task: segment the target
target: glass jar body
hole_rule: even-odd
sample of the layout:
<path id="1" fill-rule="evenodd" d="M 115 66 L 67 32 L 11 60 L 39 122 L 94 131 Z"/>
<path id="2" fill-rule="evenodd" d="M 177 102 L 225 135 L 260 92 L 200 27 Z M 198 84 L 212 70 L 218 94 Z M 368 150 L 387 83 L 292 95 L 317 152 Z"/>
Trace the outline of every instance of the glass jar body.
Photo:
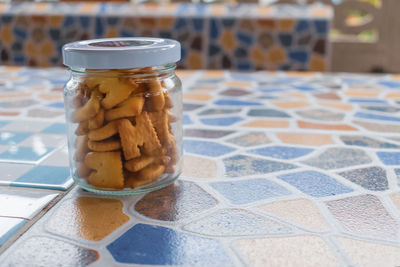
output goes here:
<path id="1" fill-rule="evenodd" d="M 181 82 L 174 72 L 175 63 L 161 66 L 144 68 L 109 70 L 71 70 L 71 77 L 64 88 L 64 95 L 68 136 L 69 157 L 71 174 L 76 184 L 87 190 L 103 194 L 124 195 L 143 193 L 164 187 L 174 181 L 179 175 L 181 171 L 182 141 L 182 95 Z"/>

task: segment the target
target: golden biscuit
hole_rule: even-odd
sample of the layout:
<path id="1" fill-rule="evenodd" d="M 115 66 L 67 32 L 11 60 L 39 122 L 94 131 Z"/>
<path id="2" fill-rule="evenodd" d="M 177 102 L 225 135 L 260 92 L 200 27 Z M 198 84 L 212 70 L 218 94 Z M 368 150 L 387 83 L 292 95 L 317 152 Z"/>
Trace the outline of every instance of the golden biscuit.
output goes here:
<path id="1" fill-rule="evenodd" d="M 124 187 L 124 178 L 122 170 L 121 152 L 91 152 L 87 154 L 85 160 L 85 164 L 90 168 L 95 170 L 90 173 L 88 178 L 88 182 L 94 186 L 103 188 L 107 188 L 120 189 Z"/>
<path id="2" fill-rule="evenodd" d="M 72 121 L 75 122 L 79 122 L 87 120 L 95 116 L 99 110 L 100 108 L 100 102 L 102 98 L 102 95 L 98 90 L 94 90 L 91 92 L 91 96 L 88 102 L 87 102 L 81 107 L 75 110 L 72 115 Z"/>
<path id="3" fill-rule="evenodd" d="M 131 172 L 136 172 L 142 169 L 155 161 L 155 157 L 145 156 L 140 156 L 142 157 L 135 158 L 124 163 L 124 167 Z"/>
<path id="4" fill-rule="evenodd" d="M 151 121 L 156 131 L 158 137 L 162 145 L 162 146 L 167 148 L 171 146 L 173 141 L 171 139 L 173 138 L 169 131 L 168 124 L 168 113 L 163 110 L 164 111 L 154 112 L 149 112 L 148 114 Z"/>
<path id="5" fill-rule="evenodd" d="M 75 134 L 79 136 L 86 135 L 87 135 L 89 131 L 88 122 L 89 121 L 84 121 L 80 122 L 75 132 Z"/>
<path id="6" fill-rule="evenodd" d="M 177 121 L 177 117 L 170 113 L 168 113 L 168 121 L 169 123 L 173 123 Z"/>
<path id="7" fill-rule="evenodd" d="M 76 147 L 75 155 L 74 157 L 76 161 L 83 161 L 86 155 L 89 151 L 88 142 L 88 138 L 85 134 L 84 136 L 77 136 L 75 141 Z"/>
<path id="8" fill-rule="evenodd" d="M 135 116 L 141 113 L 144 103 L 144 98 L 142 97 L 130 97 L 115 108 L 106 111 L 105 114 L 105 119 L 108 121 L 120 118 L 127 117 Z"/>
<path id="9" fill-rule="evenodd" d="M 165 102 L 163 90 L 159 81 L 157 78 L 152 78 L 154 79 L 149 80 L 147 84 L 146 83 L 147 88 L 148 96 L 146 99 L 145 106 L 147 111 L 152 111 L 150 112 L 158 111 L 162 110 L 164 108 Z"/>
<path id="10" fill-rule="evenodd" d="M 89 139 L 94 141 L 98 141 L 106 139 L 118 133 L 118 121 L 112 121 L 100 128 L 91 130 L 89 131 L 88 136 Z"/>
<path id="11" fill-rule="evenodd" d="M 122 102 L 133 92 L 136 88 L 133 83 L 128 83 L 121 80 L 117 78 L 106 78 L 101 81 L 99 87 L 99 91 L 106 94 L 105 98 L 101 101 L 101 105 L 106 109 L 109 109 Z"/>
<path id="12" fill-rule="evenodd" d="M 88 168 L 84 162 L 77 162 L 77 174 L 79 178 L 86 178 L 89 174 L 91 170 L 89 167 Z"/>
<path id="13" fill-rule="evenodd" d="M 90 149 L 94 151 L 101 152 L 112 151 L 117 150 L 121 148 L 121 144 L 119 140 L 117 139 L 113 139 L 111 140 L 97 141 L 93 141 L 89 140 L 88 143 L 89 150 Z"/>
<path id="14" fill-rule="evenodd" d="M 165 168 L 165 166 L 157 164 L 152 164 L 138 172 L 134 173 L 128 173 L 128 175 L 126 175 L 125 184 L 130 187 L 133 188 L 143 185 L 155 180 L 164 172 Z"/>
<path id="15" fill-rule="evenodd" d="M 170 97 L 168 92 L 165 92 L 164 95 L 165 103 L 164 108 L 166 109 L 170 109 L 174 106 L 173 103 L 172 99 Z"/>
<path id="16" fill-rule="evenodd" d="M 91 130 L 96 129 L 102 126 L 104 122 L 104 120 L 105 114 L 104 109 L 100 109 L 98 113 L 93 118 L 89 119 L 88 124 L 88 129 Z"/>
<path id="17" fill-rule="evenodd" d="M 138 116 L 136 118 L 136 124 L 134 127 L 128 119 L 121 119 L 119 122 L 118 129 L 125 158 L 125 160 L 129 160 L 140 156 L 140 152 L 139 147 L 140 145 L 142 152 L 146 155 L 158 155 L 161 149 L 161 145 L 155 131 L 147 114 L 147 112 L 143 112 Z"/>

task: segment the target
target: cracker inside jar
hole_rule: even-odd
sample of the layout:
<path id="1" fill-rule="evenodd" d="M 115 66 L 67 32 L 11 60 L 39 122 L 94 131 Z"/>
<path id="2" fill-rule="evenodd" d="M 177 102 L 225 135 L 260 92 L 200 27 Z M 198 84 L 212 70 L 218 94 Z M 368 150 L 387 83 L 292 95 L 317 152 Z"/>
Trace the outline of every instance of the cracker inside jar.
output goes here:
<path id="1" fill-rule="evenodd" d="M 83 78 L 80 82 L 71 102 L 73 109 L 70 120 L 78 125 L 75 132 L 76 138 L 74 159 L 76 167 L 75 175 L 96 187 L 111 189 L 122 189 L 126 187 L 134 188 L 152 182 L 164 174 L 169 173 L 174 173 L 178 158 L 175 138 L 171 124 L 176 120 L 171 112 L 173 102 L 158 76 L 143 78 L 135 80 L 134 75 L 128 76 L 126 71 L 109 70 L 98 76 L 94 75 Z M 148 72 L 149 68 L 131 70 L 133 72 Z"/>

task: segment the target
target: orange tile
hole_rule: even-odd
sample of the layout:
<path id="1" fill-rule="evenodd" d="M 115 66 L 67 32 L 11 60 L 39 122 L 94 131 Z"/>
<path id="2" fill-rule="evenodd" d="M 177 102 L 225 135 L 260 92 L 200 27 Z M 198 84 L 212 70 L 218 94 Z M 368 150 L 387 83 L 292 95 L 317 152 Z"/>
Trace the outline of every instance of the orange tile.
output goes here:
<path id="1" fill-rule="evenodd" d="M 9 6 L 9 4 L 4 3 L 0 3 L 0 13 L 4 13 L 8 8 Z"/>
<path id="2" fill-rule="evenodd" d="M 0 99 L 7 98 L 11 98 L 24 97 L 31 96 L 31 93 L 4 93 L 0 94 Z"/>
<path id="3" fill-rule="evenodd" d="M 86 197 L 82 196 L 75 199 L 65 201 L 58 207 L 50 219 L 48 223 L 49 230 L 68 236 L 75 236 L 92 241 L 100 241 L 129 220 L 129 217 L 122 211 L 123 205 L 121 201 L 117 199 Z"/>
<path id="4" fill-rule="evenodd" d="M 341 103 L 325 102 L 318 102 L 319 105 L 323 107 L 329 107 L 341 110 L 347 110 L 345 111 L 353 110 L 353 106 L 351 104 Z"/>
<path id="5" fill-rule="evenodd" d="M 296 22 L 294 19 L 282 19 L 278 21 L 278 27 L 280 31 L 288 32 L 292 32 L 293 29 Z"/>
<path id="6" fill-rule="evenodd" d="M 342 124 L 326 124 L 314 123 L 302 121 L 298 121 L 297 123 L 300 128 L 312 129 L 329 130 L 334 130 L 353 131 L 357 131 L 357 129 L 348 125 Z"/>
<path id="7" fill-rule="evenodd" d="M 98 4 L 94 3 L 85 2 L 81 4 L 80 9 L 80 13 L 85 14 L 90 14 L 95 13 L 96 9 L 98 6 Z"/>
<path id="8" fill-rule="evenodd" d="M 285 97 L 291 97 L 304 99 L 308 97 L 304 94 L 299 92 L 289 92 L 291 93 L 286 93 L 282 95 Z"/>
<path id="9" fill-rule="evenodd" d="M 348 91 L 343 93 L 346 94 L 344 95 L 351 97 L 368 98 L 376 98 L 378 96 L 378 92 L 373 92 L 357 91 Z"/>
<path id="10" fill-rule="evenodd" d="M 38 13 L 42 13 L 48 10 L 49 4 L 50 3 L 35 3 L 34 7 L 34 11 Z"/>
<path id="11" fill-rule="evenodd" d="M 330 144 L 334 144 L 334 142 L 330 136 L 329 135 L 317 134 L 311 134 L 291 133 L 277 133 L 276 135 L 283 143 L 290 144 L 317 146 L 318 146 Z"/>
<path id="12" fill-rule="evenodd" d="M 352 122 L 368 130 L 376 132 L 391 133 L 399 133 L 400 131 L 400 125 L 387 124 L 377 123 L 373 123 L 361 121 L 354 121 Z"/>
<path id="13" fill-rule="evenodd" d="M 400 98 L 400 93 L 398 92 L 395 93 L 388 93 L 386 96 L 386 98 L 390 98 L 388 99 L 393 98 L 397 98 L 395 99 Z"/>
<path id="14" fill-rule="evenodd" d="M 189 53 L 187 60 L 188 65 L 190 69 L 200 69 L 204 68 L 204 63 L 202 55 L 193 51 Z"/>
<path id="15" fill-rule="evenodd" d="M 231 81 L 226 83 L 226 85 L 229 87 L 241 88 L 242 87 L 250 87 L 253 85 L 249 82 L 239 81 Z"/>
<path id="16" fill-rule="evenodd" d="M 47 100 L 54 100 L 61 99 L 64 97 L 60 94 L 42 94 L 41 93 L 40 98 Z"/>
<path id="17" fill-rule="evenodd" d="M 341 98 L 335 93 L 319 93 L 314 95 L 317 98 L 323 99 L 336 100 L 340 100 Z"/>
<path id="18" fill-rule="evenodd" d="M 327 69 L 327 60 L 323 57 L 315 54 L 311 56 L 310 62 L 309 64 L 310 70 L 315 71 L 321 72 L 325 72 Z"/>
<path id="19" fill-rule="evenodd" d="M 224 78 L 225 76 L 225 72 L 220 70 L 208 70 L 204 72 L 203 75 L 204 78 Z"/>
<path id="20" fill-rule="evenodd" d="M 4 112 L 0 111 L 0 116 L 16 116 L 20 114 L 19 112 Z"/>
<path id="21" fill-rule="evenodd" d="M 314 76 L 317 74 L 314 72 L 285 72 L 286 76 L 295 77 L 305 77 Z"/>
<path id="22" fill-rule="evenodd" d="M 272 128 L 287 128 L 289 127 L 289 123 L 288 121 L 262 120 L 256 120 L 251 122 L 243 124 L 243 126 L 250 127 L 255 127 Z"/>
<path id="23" fill-rule="evenodd" d="M 185 155 L 183 159 L 183 166 L 182 175 L 184 176 L 198 178 L 212 178 L 216 177 L 217 173 L 217 166 L 215 162 L 209 159 L 198 157 L 193 156 Z"/>
<path id="24" fill-rule="evenodd" d="M 203 101 L 207 101 L 211 99 L 212 98 L 209 94 L 201 93 L 184 93 L 183 98 L 186 100 L 192 100 Z"/>
<path id="25" fill-rule="evenodd" d="M 271 6 L 258 6 L 256 10 L 257 10 L 258 15 L 260 15 L 264 17 L 264 16 L 268 16 L 272 13 L 272 9 Z"/>
<path id="26" fill-rule="evenodd" d="M 17 66 L 7 66 L 5 67 L 7 71 L 18 71 L 23 67 Z"/>
<path id="27" fill-rule="evenodd" d="M 281 108 L 285 108 L 288 109 L 304 107 L 309 106 L 309 103 L 304 101 L 274 101 L 276 102 L 271 102 L 276 106 Z"/>
<path id="28" fill-rule="evenodd" d="M 215 4 L 210 6 L 211 15 L 216 16 L 220 16 L 224 14 L 225 14 L 225 8 L 226 10 L 225 6 L 219 4 Z"/>
<path id="29" fill-rule="evenodd" d="M 391 78 L 396 79 L 400 79 L 400 74 L 393 74 L 391 77 Z"/>

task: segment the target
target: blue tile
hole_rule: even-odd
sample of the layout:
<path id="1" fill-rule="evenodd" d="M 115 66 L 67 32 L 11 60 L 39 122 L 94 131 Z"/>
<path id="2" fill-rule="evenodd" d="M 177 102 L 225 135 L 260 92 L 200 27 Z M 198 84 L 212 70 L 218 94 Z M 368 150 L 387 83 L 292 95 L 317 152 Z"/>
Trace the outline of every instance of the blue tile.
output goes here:
<path id="1" fill-rule="evenodd" d="M 304 64 L 307 62 L 308 62 L 309 57 L 309 53 L 306 51 L 293 51 L 289 52 L 289 58 L 294 61 Z"/>
<path id="2" fill-rule="evenodd" d="M 54 108 L 64 109 L 64 102 L 56 102 L 48 104 L 46 106 Z"/>
<path id="3" fill-rule="evenodd" d="M 314 149 L 304 148 L 293 147 L 281 146 L 268 146 L 270 147 L 258 148 L 260 149 L 251 150 L 248 152 L 264 156 L 266 156 L 281 159 L 292 159 L 300 157 L 308 154 L 312 152 L 313 150 Z"/>
<path id="4" fill-rule="evenodd" d="M 192 20 L 194 28 L 196 31 L 197 32 L 201 32 L 203 30 L 204 24 L 204 20 L 199 18 L 196 18 L 192 19 Z"/>
<path id="5" fill-rule="evenodd" d="M 290 34 L 279 34 L 279 38 L 280 42 L 281 43 L 283 47 L 290 47 L 292 44 L 292 35 Z"/>
<path id="6" fill-rule="evenodd" d="M 210 35 L 211 39 L 218 39 L 220 33 L 220 29 L 219 31 L 216 19 L 211 19 L 210 22 Z"/>
<path id="7" fill-rule="evenodd" d="M 328 32 L 328 24 L 327 20 L 315 20 L 314 23 L 316 30 L 318 34 L 327 34 Z"/>
<path id="8" fill-rule="evenodd" d="M 230 157 L 223 160 L 225 165 L 226 173 L 225 175 L 231 177 L 240 177 L 250 175 L 261 174 L 265 174 L 284 170 L 288 170 L 293 169 L 298 167 L 296 165 L 275 161 L 262 159 L 243 155 L 235 155 L 237 156 Z"/>
<path id="9" fill-rule="evenodd" d="M 13 147 L 8 150 L 0 154 L 0 160 L 6 160 L 27 161 L 37 161 L 46 155 L 53 150 L 53 148 L 43 147 L 38 148 L 28 147 Z"/>
<path id="10" fill-rule="evenodd" d="M 0 128 L 8 124 L 10 122 L 8 121 L 0 121 Z"/>
<path id="11" fill-rule="evenodd" d="M 68 28 L 70 26 L 74 24 L 74 17 L 70 16 L 66 16 L 64 19 L 63 28 Z"/>
<path id="12" fill-rule="evenodd" d="M 213 102 L 217 105 L 219 105 L 226 106 L 224 105 L 237 106 L 258 106 L 262 105 L 261 103 L 249 101 L 245 101 L 230 99 L 220 99 L 220 100 Z"/>
<path id="13" fill-rule="evenodd" d="M 100 37 L 104 35 L 104 26 L 101 18 L 100 17 L 96 17 L 95 22 L 95 35 L 96 37 Z"/>
<path id="14" fill-rule="evenodd" d="M 252 202 L 291 194 L 290 192 L 283 187 L 275 183 L 265 179 L 258 178 L 256 179 L 252 179 L 240 181 L 226 182 L 221 182 L 211 183 L 210 185 L 221 194 L 226 198 L 233 204 L 240 205 L 252 203 Z"/>
<path id="15" fill-rule="evenodd" d="M 37 166 L 32 169 L 10 184 L 11 186 L 24 187 L 47 188 L 65 190 L 71 184 L 67 182 L 71 180 L 69 167 L 47 166 Z M 65 184 L 68 183 L 68 185 Z"/>
<path id="16" fill-rule="evenodd" d="M 400 84 L 399 82 L 389 81 L 382 81 L 377 84 L 381 85 L 394 89 L 400 89 Z"/>
<path id="17" fill-rule="evenodd" d="M 360 112 L 358 112 L 353 116 L 359 118 L 372 119 L 386 121 L 391 121 L 400 122 L 400 117 L 397 117 L 382 115 L 370 113 Z"/>
<path id="18" fill-rule="evenodd" d="M 301 172 L 293 173 L 278 176 L 278 178 L 290 184 L 295 187 L 302 192 L 314 197 L 323 197 L 352 192 L 353 190 L 350 188 L 345 186 L 329 176 L 319 172 L 313 171 L 305 171 Z"/>
<path id="19" fill-rule="evenodd" d="M 187 21 L 186 19 L 178 18 L 175 23 L 174 28 L 176 30 L 177 30 L 187 27 Z"/>
<path id="20" fill-rule="evenodd" d="M 11 237 L 28 221 L 23 219 L 17 218 L 1 217 L 0 220 L 0 247 Z"/>
<path id="21" fill-rule="evenodd" d="M 387 104 L 387 101 L 386 100 L 374 99 L 349 99 L 349 102 L 352 103 L 360 103 L 377 104 Z"/>
<path id="22" fill-rule="evenodd" d="M 67 133 L 66 124 L 62 123 L 55 123 L 51 125 L 43 130 L 42 129 L 42 133 L 59 134 L 65 134 Z"/>
<path id="23" fill-rule="evenodd" d="M 251 33 L 237 32 L 236 35 L 237 40 L 245 45 L 251 46 L 253 44 L 254 40 L 254 39 Z"/>
<path id="24" fill-rule="evenodd" d="M 302 85 L 298 85 L 296 86 L 292 86 L 295 88 L 302 91 L 315 91 L 316 89 L 310 86 Z"/>
<path id="25" fill-rule="evenodd" d="M 81 16 L 79 17 L 80 25 L 83 29 L 87 29 L 89 27 L 91 18 L 88 16 Z"/>
<path id="26" fill-rule="evenodd" d="M 193 124 L 193 123 L 191 119 L 188 115 L 184 114 L 186 115 L 183 115 L 183 120 L 182 118 L 183 125 L 188 125 Z"/>
<path id="27" fill-rule="evenodd" d="M 231 117 L 227 117 L 209 118 L 201 119 L 200 121 L 204 124 L 208 125 L 219 126 L 229 126 L 243 120 L 243 118 L 237 116 L 233 116 Z"/>
<path id="28" fill-rule="evenodd" d="M 382 162 L 386 165 L 392 165 L 390 166 L 396 165 L 400 165 L 400 152 L 377 152 L 377 155 Z"/>
<path id="29" fill-rule="evenodd" d="M 304 20 L 299 20 L 296 26 L 295 31 L 298 33 L 309 30 L 310 26 L 309 27 L 309 22 Z"/>
<path id="30" fill-rule="evenodd" d="M 2 131 L 1 133 L 0 131 L 0 144 L 3 145 L 12 145 L 19 144 L 19 143 L 27 138 L 33 134 L 25 133 L 19 133 Z"/>
<path id="31" fill-rule="evenodd" d="M 106 247 L 116 261 L 122 263 L 150 265 L 173 265 L 196 266 L 228 266 L 232 265 L 226 253 L 220 243 L 216 240 L 178 232 L 172 229 L 164 227 L 144 224 L 137 224 L 131 228 L 113 242 Z"/>
<path id="32" fill-rule="evenodd" d="M 223 145 L 213 142 L 204 141 L 192 140 L 184 140 L 183 143 L 184 151 L 190 153 L 208 156 L 215 157 L 219 156 L 235 151 L 235 148 L 233 148 L 229 146 Z"/>

